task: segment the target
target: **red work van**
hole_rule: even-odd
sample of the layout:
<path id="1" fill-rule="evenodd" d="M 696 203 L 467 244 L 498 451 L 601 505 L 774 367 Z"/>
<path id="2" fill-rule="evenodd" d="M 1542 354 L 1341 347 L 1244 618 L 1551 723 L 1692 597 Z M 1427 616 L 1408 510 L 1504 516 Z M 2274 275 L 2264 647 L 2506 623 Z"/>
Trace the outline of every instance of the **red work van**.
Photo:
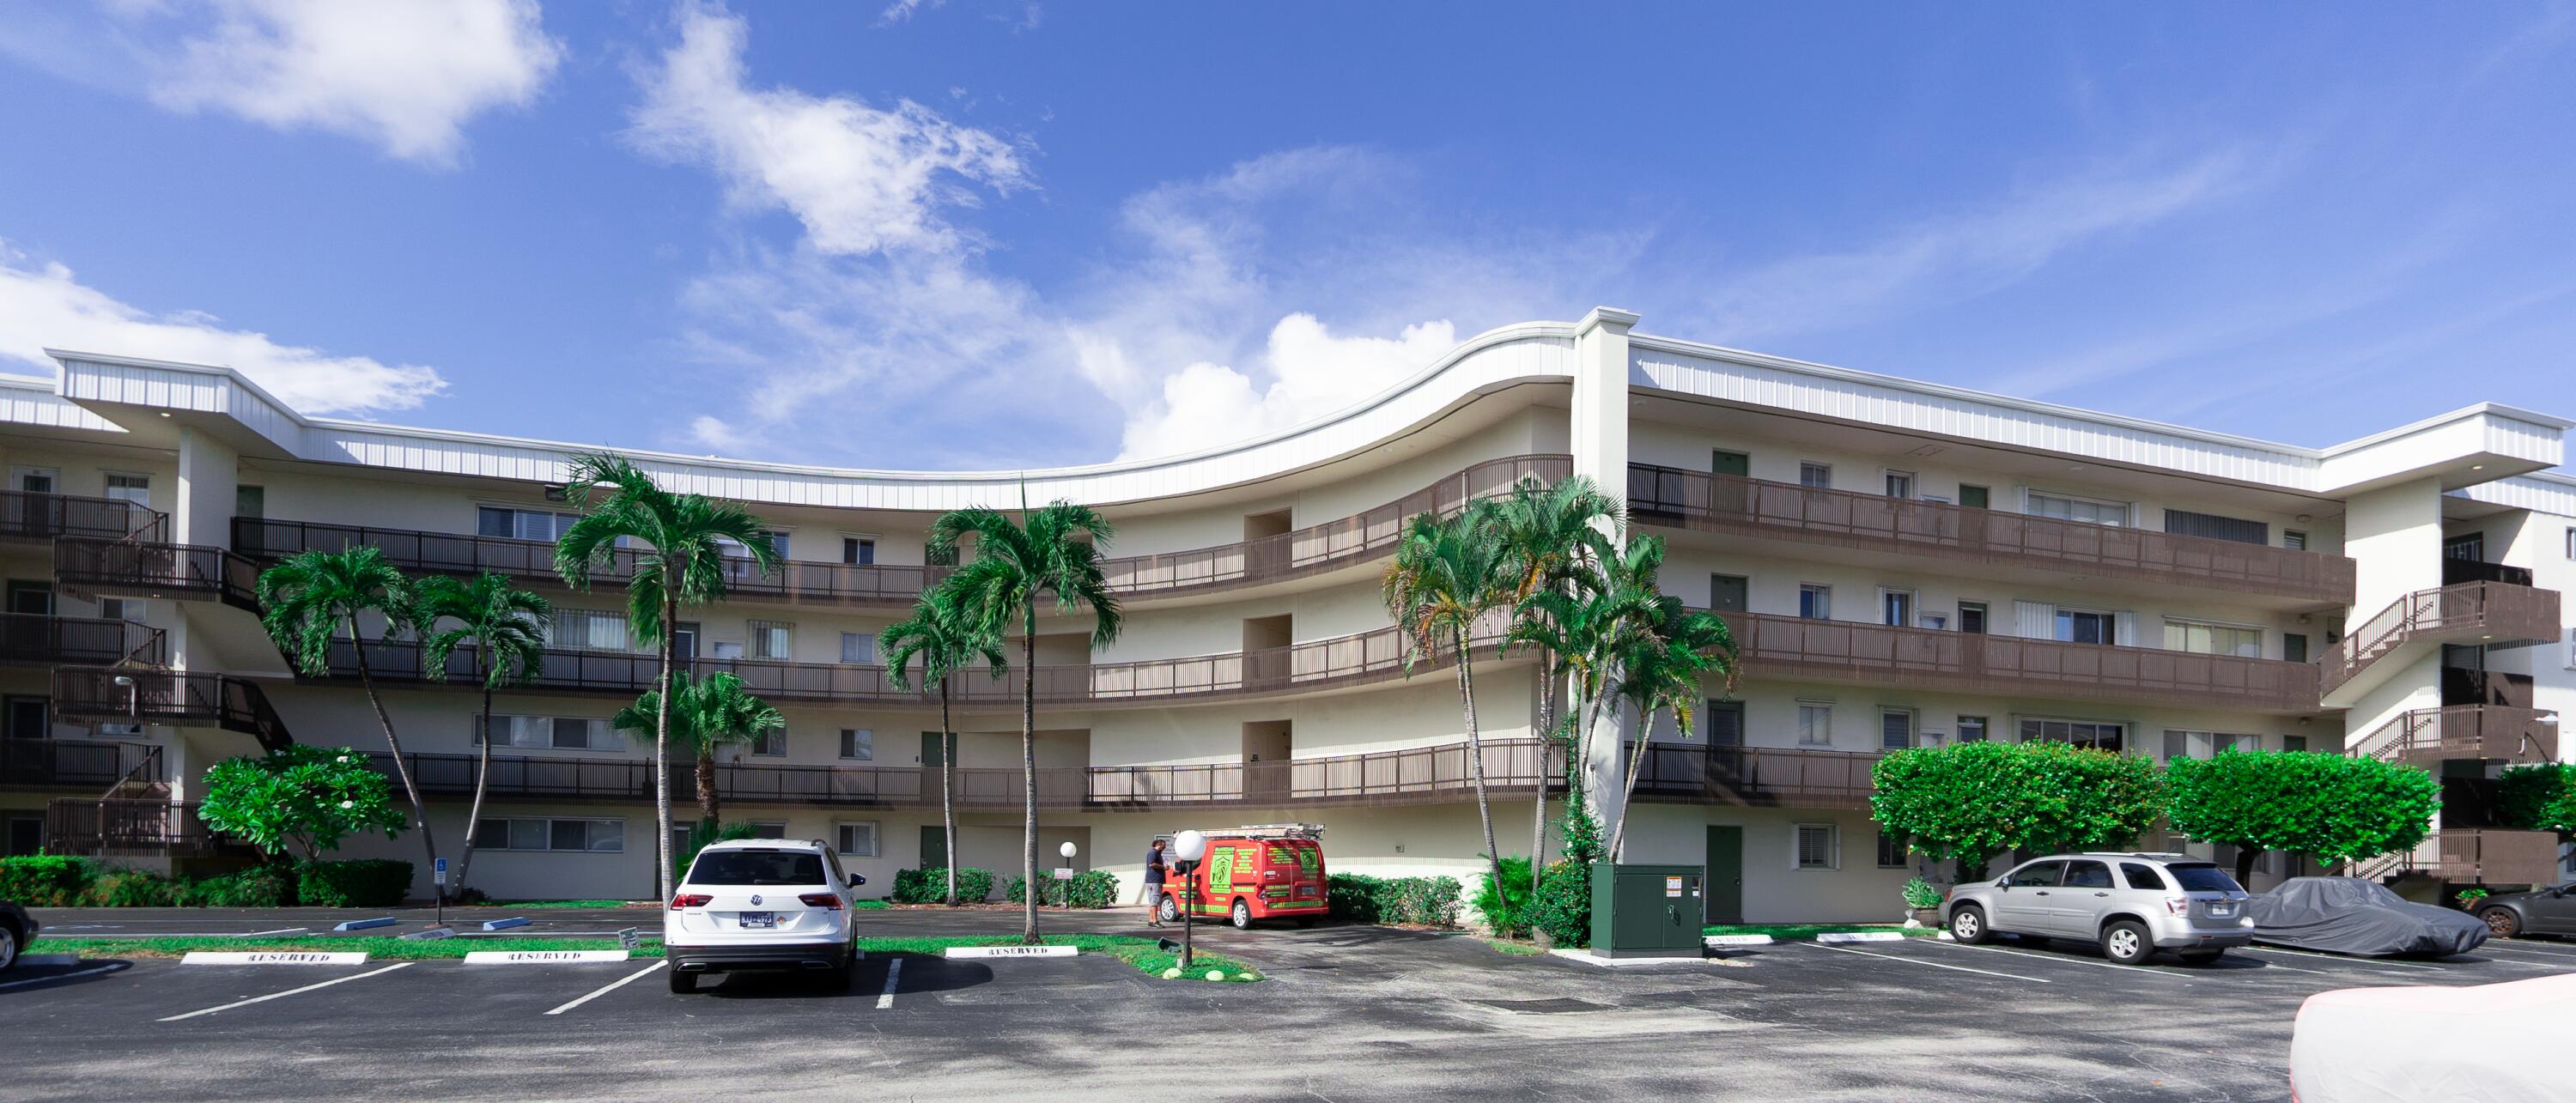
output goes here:
<path id="1" fill-rule="evenodd" d="M 1163 920 L 1177 922 L 1182 895 L 1188 896 L 1193 916 L 1205 918 L 1224 917 L 1240 929 L 1259 919 L 1290 918 L 1309 926 L 1327 915 L 1326 873 L 1320 841 L 1322 827 L 1314 825 L 1263 825 L 1205 832 L 1207 850 L 1195 873 L 1170 884 L 1161 906 Z"/>

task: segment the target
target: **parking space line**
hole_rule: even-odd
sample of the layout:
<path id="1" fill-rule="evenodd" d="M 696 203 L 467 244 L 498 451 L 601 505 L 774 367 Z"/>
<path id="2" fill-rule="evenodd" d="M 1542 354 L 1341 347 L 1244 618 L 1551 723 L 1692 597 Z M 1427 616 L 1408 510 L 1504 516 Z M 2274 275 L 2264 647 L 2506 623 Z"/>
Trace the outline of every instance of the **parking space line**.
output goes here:
<path id="1" fill-rule="evenodd" d="M 1958 949 L 2009 954 L 2050 961 L 2104 968 L 2137 975 L 2157 977 L 2183 983 L 2190 983 L 2189 978 L 2165 973 L 2160 973 L 2136 966 L 2127 966 L 2075 957 L 2006 949 L 1998 947 L 1955 943 L 1936 943 Z"/>
<path id="2" fill-rule="evenodd" d="M 643 969 L 543 1013 L 549 1016 L 560 1015 L 665 967 L 669 963 L 666 958 Z"/>
<path id="3" fill-rule="evenodd" d="M 2364 965 L 2445 972 L 2448 967 L 2417 963 L 2383 961 L 2376 959 L 2349 957 L 2318 952 L 2265 947 L 2238 947 L 2239 952 L 2294 955 L 2345 964 Z"/>
<path id="4" fill-rule="evenodd" d="M 309 929 L 304 927 L 295 927 L 274 930 L 244 933 L 238 936 L 243 938 L 302 933 Z"/>
<path id="5" fill-rule="evenodd" d="M 1853 949 L 1846 947 L 1801 941 L 1800 945 L 1810 946 L 1816 949 L 1903 962 L 1925 966 L 2003 978 L 2045 983 L 2054 983 L 2046 978 L 2031 977 L 1947 964 L 1888 954 Z"/>
<path id="6" fill-rule="evenodd" d="M 2500 944 L 2493 940 L 2470 952 L 2487 951 L 2498 951 L 2529 954 L 2536 958 L 2565 960 L 2576 965 L 2576 953 L 2539 949 L 2527 946 Z"/>
<path id="7" fill-rule="evenodd" d="M 219 1006 L 162 1018 L 158 1022 L 174 1022 L 233 1009 L 383 974 L 411 966 L 414 962 L 403 962 L 362 973 L 338 978 L 281 992 L 250 998 Z"/>
<path id="8" fill-rule="evenodd" d="M 121 970 L 130 966 L 122 962 L 113 962 L 94 967 L 61 974 L 10 981 L 0 984 L 0 989 L 5 989 Z"/>
<path id="9" fill-rule="evenodd" d="M 884 986 L 876 1002 L 876 1009 L 884 1010 L 893 1008 L 900 973 L 903 962 L 899 956 L 889 960 Z"/>

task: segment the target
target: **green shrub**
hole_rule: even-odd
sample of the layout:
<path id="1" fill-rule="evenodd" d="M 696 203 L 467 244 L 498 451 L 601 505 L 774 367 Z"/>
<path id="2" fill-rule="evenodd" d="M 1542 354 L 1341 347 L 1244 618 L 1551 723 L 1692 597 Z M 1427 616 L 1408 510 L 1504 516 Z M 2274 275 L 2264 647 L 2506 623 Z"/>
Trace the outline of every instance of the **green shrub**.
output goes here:
<path id="1" fill-rule="evenodd" d="M 289 870 L 275 865 L 260 865 L 228 875 L 198 880 L 185 886 L 180 903 L 190 906 L 245 908 L 292 906 L 296 902 L 294 897 L 295 879 Z"/>
<path id="2" fill-rule="evenodd" d="M 2165 812 L 2163 778 L 2151 759 L 2052 742 L 2006 743 L 1981 741 L 1894 751 L 1873 766 L 1872 816 L 1885 834 L 1905 837 L 1909 851 L 1942 860 L 1959 858 L 1966 878 L 1981 878 L 1986 854 L 2025 848 L 2042 852 L 2123 849 Z"/>
<path id="3" fill-rule="evenodd" d="M 1526 938 L 1531 930 L 1531 886 L 1530 859 L 1523 857 L 1507 857 L 1501 860 L 1501 893 L 1491 877 L 1479 881 L 1473 905 L 1490 932 L 1501 937 Z"/>
<path id="4" fill-rule="evenodd" d="M 711 842 L 749 839 L 755 837 L 757 827 L 746 820 L 722 825 L 701 819 L 694 824 L 680 851 L 675 857 L 673 880 L 675 884 L 684 880 L 698 853 Z"/>
<path id="5" fill-rule="evenodd" d="M 1901 891 L 1904 902 L 1909 908 L 1925 909 L 1939 907 L 1944 899 L 1944 892 L 1922 877 L 1916 876 L 1909 879 Z"/>
<path id="6" fill-rule="evenodd" d="M 80 905 L 90 907 L 171 907 L 182 902 L 182 886 L 159 874 L 138 870 L 115 869 L 104 872 L 91 883 L 80 898 Z"/>
<path id="7" fill-rule="evenodd" d="M 1042 880 L 1041 904 L 1047 906 L 1067 906 L 1090 909 L 1105 909 L 1116 902 L 1117 882 L 1114 876 L 1104 871 L 1089 870 L 1077 873 L 1071 881 L 1059 883 L 1049 879 Z M 1025 894 L 1024 879 L 1013 875 L 1006 888 L 1006 900 L 1012 903 L 1022 903 Z M 942 898 L 939 885 L 934 883 L 934 899 Z M 961 872 L 961 899 L 965 888 L 964 879 Z"/>
<path id="8" fill-rule="evenodd" d="M 946 867 L 898 870 L 890 894 L 890 899 L 897 903 L 939 903 L 945 901 L 946 881 Z M 961 866 L 957 872 L 958 898 L 963 903 L 981 902 L 989 897 L 993 886 L 994 874 L 989 870 Z"/>
<path id="9" fill-rule="evenodd" d="M 1462 907 L 1462 885 L 1454 878 L 1381 878 L 1351 874 L 1330 874 L 1327 883 L 1328 912 L 1334 917 L 1362 922 L 1456 927 Z"/>
<path id="10" fill-rule="evenodd" d="M 2554 763 L 2505 767 L 2498 780 L 2496 800 L 2499 822 L 2508 827 L 2556 832 L 2563 837 L 2576 832 L 2576 764 Z"/>
<path id="11" fill-rule="evenodd" d="M 303 865 L 299 871 L 297 894 L 302 907 L 391 907 L 402 903 L 413 881 L 413 864 L 407 861 L 378 859 L 316 861 Z"/>
<path id="12" fill-rule="evenodd" d="M 1559 860 L 1548 867 L 1531 907 L 1531 922 L 1534 928 L 1546 935 L 1554 946 L 1566 948 L 1587 946 L 1591 927 L 1591 906 L 1590 865 Z"/>
<path id="13" fill-rule="evenodd" d="M 1333 918 L 1363 923 L 1379 923 L 1380 915 L 1377 905 L 1377 888 L 1381 879 L 1362 875 L 1334 873 L 1327 877 L 1328 914 Z"/>
<path id="14" fill-rule="evenodd" d="M 97 864 L 84 857 L 51 855 L 0 858 L 0 899 L 9 899 L 26 906 L 49 907 L 74 907 L 102 872 Z"/>

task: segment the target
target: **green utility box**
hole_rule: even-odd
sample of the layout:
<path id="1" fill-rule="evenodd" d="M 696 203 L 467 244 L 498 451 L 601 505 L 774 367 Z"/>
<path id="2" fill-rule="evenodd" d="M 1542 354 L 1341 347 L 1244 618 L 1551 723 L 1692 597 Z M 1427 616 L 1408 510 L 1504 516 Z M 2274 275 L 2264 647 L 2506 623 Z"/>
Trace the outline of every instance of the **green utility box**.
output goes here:
<path id="1" fill-rule="evenodd" d="M 1702 956 L 1703 867 L 1596 863 L 1592 868 L 1592 952 L 1599 957 L 1657 957 L 1694 958 Z"/>

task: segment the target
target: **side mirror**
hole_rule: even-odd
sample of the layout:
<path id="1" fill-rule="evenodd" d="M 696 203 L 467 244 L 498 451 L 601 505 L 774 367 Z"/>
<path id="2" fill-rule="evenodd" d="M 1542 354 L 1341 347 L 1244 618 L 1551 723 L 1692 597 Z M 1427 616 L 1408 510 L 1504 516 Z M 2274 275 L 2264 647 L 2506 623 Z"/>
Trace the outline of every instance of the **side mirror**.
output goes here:
<path id="1" fill-rule="evenodd" d="M 861 887 L 867 883 L 865 876 L 861 874 L 854 873 L 849 876 L 848 887 L 853 888 Z"/>
<path id="2" fill-rule="evenodd" d="M 1994 883 L 1994 887 L 2000 890 L 2008 890 L 2011 886 L 2008 878 L 1998 880 Z"/>

